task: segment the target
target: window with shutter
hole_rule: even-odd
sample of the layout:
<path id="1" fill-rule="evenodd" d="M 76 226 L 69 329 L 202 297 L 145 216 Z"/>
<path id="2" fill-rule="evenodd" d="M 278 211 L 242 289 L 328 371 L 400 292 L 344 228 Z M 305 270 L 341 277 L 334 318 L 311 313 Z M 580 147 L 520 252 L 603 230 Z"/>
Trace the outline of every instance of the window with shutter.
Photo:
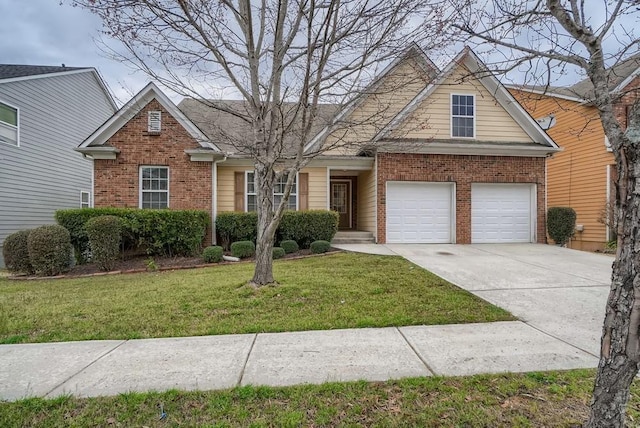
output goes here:
<path id="1" fill-rule="evenodd" d="M 161 131 L 161 112 L 159 111 L 149 111 L 148 116 L 148 132 L 153 133 L 160 133 Z"/>

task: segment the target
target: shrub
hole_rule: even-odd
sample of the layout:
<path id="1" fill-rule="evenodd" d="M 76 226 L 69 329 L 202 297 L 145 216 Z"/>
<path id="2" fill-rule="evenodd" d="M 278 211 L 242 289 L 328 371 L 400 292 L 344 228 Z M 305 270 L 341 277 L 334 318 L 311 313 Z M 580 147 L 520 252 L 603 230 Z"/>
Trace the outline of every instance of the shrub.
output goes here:
<path id="1" fill-rule="evenodd" d="M 210 246 L 205 248 L 203 252 L 203 258 L 206 263 L 220 263 L 223 259 L 223 248 L 220 246 Z"/>
<path id="2" fill-rule="evenodd" d="M 552 207 L 548 209 L 547 216 L 547 230 L 550 237 L 558 244 L 562 245 L 573 236 L 575 230 L 576 220 L 576 215 L 575 210 L 569 207 Z"/>
<path id="3" fill-rule="evenodd" d="M 69 232 L 63 227 L 59 225 L 45 225 L 32 230 L 27 239 L 28 250 L 31 263 L 35 272 L 40 275 L 49 276 L 56 275 L 68 271 L 71 263 L 71 251 L 72 249 Z"/>
<path id="4" fill-rule="evenodd" d="M 294 240 L 303 248 L 308 248 L 312 241 L 321 240 L 330 242 L 337 231 L 339 218 L 338 213 L 332 211 L 320 210 L 313 210 L 309 211 L 289 211 L 285 212 L 277 233 L 280 240 Z"/>
<path id="5" fill-rule="evenodd" d="M 253 256 L 255 253 L 255 248 L 256 250 L 255 244 L 251 241 L 239 241 L 231 244 L 231 252 L 234 257 L 243 258 L 247 258 Z"/>
<path id="6" fill-rule="evenodd" d="M 22 273 L 29 274 L 33 273 L 33 268 L 30 261 L 28 247 L 28 237 L 30 233 L 30 230 L 25 230 L 16 232 L 6 237 L 3 246 L 3 256 L 6 267 L 11 273 Z"/>
<path id="7" fill-rule="evenodd" d="M 284 249 L 285 253 L 288 254 L 296 252 L 300 249 L 296 241 L 292 240 L 284 240 L 280 242 L 280 247 Z"/>
<path id="8" fill-rule="evenodd" d="M 57 222 L 69 230 L 79 264 L 85 262 L 88 254 L 88 239 L 85 227 L 86 222 L 91 218 L 106 215 L 112 215 L 120 218 L 122 223 L 122 240 L 124 249 L 144 249 L 148 255 L 172 256 L 177 255 L 188 256 L 200 253 L 207 228 L 210 223 L 209 215 L 206 211 L 196 210 L 155 210 L 124 208 L 86 208 L 80 209 L 58 210 L 55 216 Z"/>
<path id="9" fill-rule="evenodd" d="M 113 269 L 119 254 L 122 237 L 121 219 L 115 216 L 106 215 L 89 219 L 85 225 L 86 232 L 89 242 L 89 246 L 91 253 L 91 259 L 103 270 L 108 271 Z"/>
<path id="10" fill-rule="evenodd" d="M 272 251 L 272 258 L 274 259 L 278 259 L 282 258 L 286 254 L 285 250 L 281 247 L 274 247 Z"/>
<path id="11" fill-rule="evenodd" d="M 218 233 L 223 247 L 228 249 L 231 242 L 242 241 L 251 241 L 255 242 L 257 234 L 257 212 L 223 212 L 218 214 L 215 220 L 216 231 Z"/>
<path id="12" fill-rule="evenodd" d="M 310 245 L 311 252 L 315 254 L 326 253 L 330 248 L 330 243 L 327 241 L 322 240 L 313 241 Z"/>

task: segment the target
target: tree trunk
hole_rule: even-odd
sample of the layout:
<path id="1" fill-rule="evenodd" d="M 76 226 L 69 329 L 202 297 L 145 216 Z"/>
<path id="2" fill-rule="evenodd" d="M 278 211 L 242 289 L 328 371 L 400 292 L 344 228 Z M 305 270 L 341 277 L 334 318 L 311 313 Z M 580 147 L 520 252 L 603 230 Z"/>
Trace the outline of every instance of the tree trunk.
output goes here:
<path id="1" fill-rule="evenodd" d="M 617 231 L 618 235 L 616 260 L 613 265 L 612 286 L 608 299 L 602 337 L 600 361 L 596 378 L 590 416 L 586 427 L 625 427 L 625 411 L 629 396 L 631 384 L 638 372 L 638 364 L 640 357 L 640 278 L 638 270 L 640 251 L 640 157 L 638 156 L 640 147 L 640 126 L 632 124 L 625 134 L 623 142 L 616 157 L 618 170 L 616 206 L 616 213 L 618 220 Z M 640 110 L 634 109 L 636 122 L 640 121 Z"/>
<path id="2" fill-rule="evenodd" d="M 273 272 L 272 250 L 274 245 L 276 226 L 276 222 L 274 217 L 273 194 L 275 175 L 273 169 L 260 165 L 256 165 L 255 174 L 255 184 L 257 192 L 258 204 L 258 217 L 256 247 L 256 264 L 253 278 L 251 282 L 254 286 L 259 287 L 274 283 Z"/>

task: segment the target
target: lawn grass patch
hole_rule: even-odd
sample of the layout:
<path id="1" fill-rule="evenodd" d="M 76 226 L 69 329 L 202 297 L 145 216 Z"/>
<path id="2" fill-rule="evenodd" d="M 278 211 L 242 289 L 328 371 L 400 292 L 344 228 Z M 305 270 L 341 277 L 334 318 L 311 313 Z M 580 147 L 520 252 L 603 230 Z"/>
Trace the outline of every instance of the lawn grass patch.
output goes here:
<path id="1" fill-rule="evenodd" d="M 222 391 L 198 392 L 128 393 L 113 397 L 79 399 L 68 396 L 50 400 L 36 398 L 10 403 L 0 403 L 0 417 L 4 427 L 120 426 L 259 427 L 297 427 L 301 426 L 332 427 L 338 426 L 365 427 L 537 427 L 545 426 L 562 427 L 578 426 L 586 420 L 594 376 L 594 370 L 517 374 L 485 375 L 465 377 L 425 377 L 386 382 L 333 383 L 279 388 L 246 386 Z M 640 417 L 640 389 L 637 382 L 633 385 L 628 415 L 632 424 Z M 167 420 L 159 421 L 159 404 L 167 412 Z"/>
<path id="2" fill-rule="evenodd" d="M 511 315 L 399 257 L 346 253 L 326 256 L 274 262 L 274 272 L 280 286 L 255 289 L 246 285 L 253 272 L 253 264 L 237 264 L 190 270 L 52 280 L 15 281 L 0 278 L 0 307 L 5 314 L 0 330 L 0 343 L 44 342 L 100 339 L 125 339 L 307 330 L 499 321 L 514 319 Z"/>

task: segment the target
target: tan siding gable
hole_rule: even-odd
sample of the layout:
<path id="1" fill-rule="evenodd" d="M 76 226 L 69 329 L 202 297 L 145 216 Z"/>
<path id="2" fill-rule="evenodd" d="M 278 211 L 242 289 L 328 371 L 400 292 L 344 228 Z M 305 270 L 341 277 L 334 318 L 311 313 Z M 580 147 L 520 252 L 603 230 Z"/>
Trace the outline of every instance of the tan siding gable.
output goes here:
<path id="1" fill-rule="evenodd" d="M 358 151 L 352 144 L 367 143 L 419 93 L 429 82 L 429 77 L 421 65 L 417 63 L 416 59 L 408 59 L 398 65 L 382 78 L 381 83 L 368 94 L 363 102 L 330 134 L 325 143 L 325 147 L 329 149 L 326 154 L 352 154 Z"/>
<path id="2" fill-rule="evenodd" d="M 420 138 L 451 139 L 451 94 L 475 95 L 476 112 L 476 136 L 475 140 L 491 142 L 518 142 L 529 143 L 534 142 L 511 116 L 495 99 L 492 93 L 487 90 L 478 79 L 463 66 L 459 66 L 455 71 L 430 94 L 400 126 L 391 134 L 392 138 Z"/>

